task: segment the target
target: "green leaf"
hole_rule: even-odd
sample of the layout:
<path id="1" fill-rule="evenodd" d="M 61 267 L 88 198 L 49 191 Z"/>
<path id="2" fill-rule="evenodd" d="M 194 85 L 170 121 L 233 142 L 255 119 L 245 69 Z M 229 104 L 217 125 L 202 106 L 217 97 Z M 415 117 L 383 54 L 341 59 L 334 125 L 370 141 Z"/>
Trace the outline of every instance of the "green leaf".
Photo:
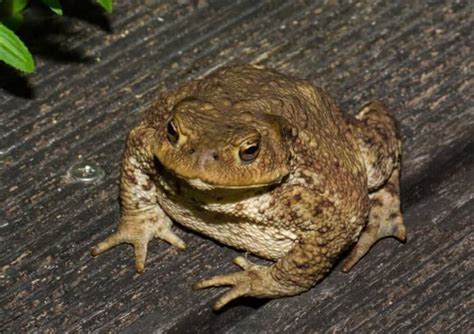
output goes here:
<path id="1" fill-rule="evenodd" d="M 109 13 L 111 13 L 113 8 L 112 0 L 97 0 L 97 3 L 102 7 Z"/>
<path id="2" fill-rule="evenodd" d="M 22 12 L 28 3 L 28 0 L 0 0 L 0 23 L 4 24 L 10 29 L 15 31 L 19 28 L 23 21 L 23 17 Z"/>
<path id="3" fill-rule="evenodd" d="M 13 0 L 12 3 L 12 13 L 14 14 L 22 12 L 28 3 L 28 0 Z M 1 0 L 0 1 L 1 3 Z"/>
<path id="4" fill-rule="evenodd" d="M 29 51 L 20 39 L 13 31 L 9 29 L 4 25 L 0 23 L 0 60 L 4 61 L 7 64 L 17 69 L 28 73 L 32 73 L 35 68 L 34 62 L 31 54 Z"/>
<path id="5" fill-rule="evenodd" d="M 42 0 L 44 4 L 46 4 L 52 11 L 58 15 L 62 16 L 63 15 L 63 11 L 60 3 L 59 0 Z"/>

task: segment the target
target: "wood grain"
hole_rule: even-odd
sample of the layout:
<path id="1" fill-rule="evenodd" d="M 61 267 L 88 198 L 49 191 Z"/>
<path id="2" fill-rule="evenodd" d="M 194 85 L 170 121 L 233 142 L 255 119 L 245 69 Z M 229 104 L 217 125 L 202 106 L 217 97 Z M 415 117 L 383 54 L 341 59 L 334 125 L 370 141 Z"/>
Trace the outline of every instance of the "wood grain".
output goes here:
<path id="1" fill-rule="evenodd" d="M 36 53 L 37 72 L 26 79 L 0 66 L 0 161 L 0 332 L 34 331 L 45 332 L 85 331 L 146 333 L 363 332 L 472 332 L 474 267 L 473 254 L 474 113 L 473 102 L 473 6 L 469 1 L 255 1 L 207 1 L 196 6 L 180 1 L 116 1 L 110 20 L 87 6 L 89 15 L 57 18 L 30 7 L 23 37 Z M 338 265 L 319 286 L 297 297 L 267 301 L 245 299 L 234 303 L 220 314 L 209 309 L 220 290 L 191 291 L 190 286 L 200 278 L 237 269 L 230 262 L 238 252 L 178 227 L 177 232 L 189 245 L 188 251 L 180 252 L 159 241 L 151 244 L 145 273 L 137 276 L 133 269 L 132 248 L 122 245 L 93 260 L 88 249 L 116 228 L 119 214 L 117 185 L 120 159 L 126 133 L 161 90 L 206 74 L 224 65 L 247 62 L 264 64 L 284 72 L 309 79 L 330 91 L 344 109 L 353 114 L 367 99 L 384 99 L 398 120 L 403 138 L 402 204 L 409 235 L 406 245 L 391 239 L 382 240 L 349 274 L 342 274 Z M 65 176 L 69 167 L 81 160 L 94 161 L 103 167 L 107 176 L 97 184 L 70 183 Z M 26 32 L 27 28 L 43 29 L 41 36 Z"/>

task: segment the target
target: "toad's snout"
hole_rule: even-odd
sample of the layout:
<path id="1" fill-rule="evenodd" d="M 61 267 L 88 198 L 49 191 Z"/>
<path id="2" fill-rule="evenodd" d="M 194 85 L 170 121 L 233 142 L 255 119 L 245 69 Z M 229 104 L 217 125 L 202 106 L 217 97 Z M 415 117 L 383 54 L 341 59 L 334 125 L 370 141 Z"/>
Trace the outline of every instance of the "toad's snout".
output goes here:
<path id="1" fill-rule="evenodd" d="M 217 161 L 219 158 L 218 152 L 214 149 L 203 149 L 198 152 L 198 157 L 197 164 L 199 169 L 205 169 L 209 161 Z"/>

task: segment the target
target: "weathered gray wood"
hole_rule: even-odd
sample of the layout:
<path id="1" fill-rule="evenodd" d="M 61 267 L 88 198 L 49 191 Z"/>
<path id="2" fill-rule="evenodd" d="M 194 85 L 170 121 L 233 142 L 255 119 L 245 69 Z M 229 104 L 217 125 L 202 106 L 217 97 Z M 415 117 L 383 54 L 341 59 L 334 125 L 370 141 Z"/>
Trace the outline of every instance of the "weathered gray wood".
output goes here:
<path id="1" fill-rule="evenodd" d="M 441 332 L 466 333 L 472 331 L 474 266 L 473 257 L 474 110 L 473 105 L 473 8 L 469 1 L 396 2 L 242 1 L 212 1 L 198 8 L 175 1 L 116 1 L 110 24 L 114 32 L 108 33 L 100 15 L 96 25 L 72 18 L 46 18 L 52 29 L 67 27 L 67 34 L 26 37 L 39 52 L 37 72 L 25 81 L 0 67 L 1 88 L 13 82 L 16 86 L 0 92 L 1 139 L 0 144 L 0 331 L 54 331 L 199 332 L 342 332 Z M 338 265 L 322 283 L 301 296 L 271 301 L 241 300 L 217 315 L 209 307 L 222 290 L 191 291 L 190 285 L 200 278 L 237 269 L 230 262 L 238 252 L 179 228 L 177 232 L 189 245 L 187 252 L 179 252 L 158 241 L 151 244 L 145 274 L 135 275 L 131 248 L 123 245 L 92 260 L 88 249 L 117 226 L 119 211 L 117 185 L 120 158 L 126 132 L 163 87 L 171 87 L 190 78 L 200 77 L 223 65 L 242 62 L 258 62 L 310 80 L 328 89 L 344 109 L 353 113 L 367 99 L 385 99 L 399 121 L 404 145 L 403 152 L 402 199 L 409 239 L 405 246 L 391 239 L 380 241 L 350 274 L 342 274 Z M 82 159 L 98 162 L 108 174 L 99 184 L 70 183 L 65 177 L 69 167 Z M 31 89 L 30 99 L 17 96 L 24 86 Z M 41 23 L 45 18 L 29 14 Z M 53 45 L 63 47 L 55 54 Z"/>

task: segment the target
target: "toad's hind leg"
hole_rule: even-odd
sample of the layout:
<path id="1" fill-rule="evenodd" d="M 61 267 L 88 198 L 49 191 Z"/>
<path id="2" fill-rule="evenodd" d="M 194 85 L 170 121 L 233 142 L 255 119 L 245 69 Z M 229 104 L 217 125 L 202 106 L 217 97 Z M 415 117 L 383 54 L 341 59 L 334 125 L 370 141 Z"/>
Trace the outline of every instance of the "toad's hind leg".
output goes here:
<path id="1" fill-rule="evenodd" d="M 404 225 L 400 207 L 400 202 L 399 195 L 400 191 L 399 184 L 399 170 L 397 167 L 393 172 L 386 184 L 377 191 L 370 194 L 371 207 L 367 226 L 363 231 L 358 241 L 352 250 L 350 254 L 345 260 L 343 266 L 343 271 L 348 272 L 368 251 L 379 239 L 392 236 L 403 242 L 406 240 L 406 229 Z"/>

